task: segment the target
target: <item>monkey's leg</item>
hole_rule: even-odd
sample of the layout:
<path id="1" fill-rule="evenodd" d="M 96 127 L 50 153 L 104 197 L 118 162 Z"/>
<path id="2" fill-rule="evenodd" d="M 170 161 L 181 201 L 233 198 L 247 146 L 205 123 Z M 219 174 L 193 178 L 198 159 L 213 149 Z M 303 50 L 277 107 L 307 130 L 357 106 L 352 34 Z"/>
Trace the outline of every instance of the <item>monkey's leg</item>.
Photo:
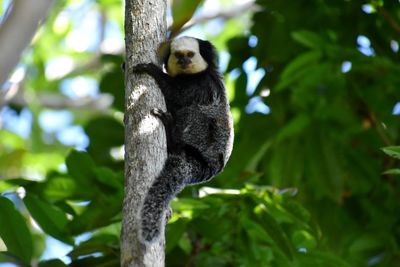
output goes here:
<path id="1" fill-rule="evenodd" d="M 187 184 L 193 185 L 206 182 L 210 180 L 217 174 L 223 170 L 224 164 L 223 153 L 215 153 L 215 152 L 203 154 L 196 148 L 190 145 L 185 145 L 183 149 L 189 159 L 188 161 L 191 162 L 192 166 L 195 166 L 192 171 L 192 176 L 188 177 Z"/>

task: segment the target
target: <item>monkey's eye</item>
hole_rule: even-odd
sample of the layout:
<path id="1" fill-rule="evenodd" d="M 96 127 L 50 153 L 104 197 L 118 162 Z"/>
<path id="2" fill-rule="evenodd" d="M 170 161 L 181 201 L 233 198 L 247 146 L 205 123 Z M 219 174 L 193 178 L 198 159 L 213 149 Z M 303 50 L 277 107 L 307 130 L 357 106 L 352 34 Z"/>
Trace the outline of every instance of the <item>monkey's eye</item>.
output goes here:
<path id="1" fill-rule="evenodd" d="M 174 56 L 179 59 L 180 58 L 184 57 L 184 54 L 180 52 L 176 52 L 175 51 Z"/>
<path id="2" fill-rule="evenodd" d="M 194 56 L 194 52 L 191 51 L 187 53 L 187 55 L 190 59 L 191 58 Z"/>

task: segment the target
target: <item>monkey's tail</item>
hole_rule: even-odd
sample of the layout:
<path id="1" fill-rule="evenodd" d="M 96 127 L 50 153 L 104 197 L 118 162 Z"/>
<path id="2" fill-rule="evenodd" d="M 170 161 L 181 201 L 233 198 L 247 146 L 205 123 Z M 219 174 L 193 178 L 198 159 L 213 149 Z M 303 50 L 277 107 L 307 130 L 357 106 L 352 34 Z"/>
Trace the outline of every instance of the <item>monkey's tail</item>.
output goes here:
<path id="1" fill-rule="evenodd" d="M 141 212 L 141 231 L 140 235 L 144 242 L 154 242 L 163 232 L 166 214 L 165 213 L 168 208 L 169 203 L 175 195 L 179 193 L 185 187 L 185 179 L 191 175 L 191 167 L 182 155 L 169 155 L 161 172 L 149 190 L 144 201 Z"/>

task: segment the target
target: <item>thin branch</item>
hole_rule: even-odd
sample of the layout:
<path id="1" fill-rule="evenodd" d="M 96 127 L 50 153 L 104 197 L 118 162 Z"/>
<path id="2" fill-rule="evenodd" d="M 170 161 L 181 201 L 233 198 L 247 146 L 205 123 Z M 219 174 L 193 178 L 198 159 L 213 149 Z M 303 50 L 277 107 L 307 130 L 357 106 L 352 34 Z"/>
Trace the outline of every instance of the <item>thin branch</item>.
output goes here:
<path id="1" fill-rule="evenodd" d="M 40 106 L 47 108 L 56 109 L 80 109 L 102 111 L 107 110 L 111 105 L 113 101 L 113 97 L 108 94 L 102 94 L 96 97 L 83 97 L 72 99 L 61 95 L 56 93 L 48 92 L 42 92 L 35 94 L 34 98 Z M 25 94 L 21 84 L 12 84 L 9 88 L 0 92 L 0 107 L 4 106 L 8 104 L 14 104 L 20 106 L 28 106 L 32 101 L 32 97 L 30 97 Z"/>
<path id="2" fill-rule="evenodd" d="M 11 72 L 17 64 L 23 51 L 30 43 L 39 25 L 40 21 L 45 18 L 51 5 L 54 2 L 51 0 L 37 0 L 33 1 L 14 1 L 11 12 L 6 19 L 0 26 L 0 84 L 1 85 L 5 82 Z"/>
<path id="3" fill-rule="evenodd" d="M 392 28 L 394 30 L 398 33 L 400 34 L 400 25 L 391 15 L 387 10 L 382 7 L 381 7 L 377 9 L 379 10 L 378 11 Z"/>

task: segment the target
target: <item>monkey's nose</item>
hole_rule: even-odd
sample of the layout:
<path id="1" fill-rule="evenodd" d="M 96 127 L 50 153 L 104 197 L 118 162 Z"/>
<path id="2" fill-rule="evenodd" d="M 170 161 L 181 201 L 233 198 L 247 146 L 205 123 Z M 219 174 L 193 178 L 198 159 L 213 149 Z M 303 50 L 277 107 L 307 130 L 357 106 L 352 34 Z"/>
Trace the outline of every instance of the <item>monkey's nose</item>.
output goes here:
<path id="1" fill-rule="evenodd" d="M 177 62 L 182 68 L 184 68 L 188 67 L 191 63 L 191 62 L 190 58 L 186 57 L 181 57 L 183 58 L 179 58 Z"/>

